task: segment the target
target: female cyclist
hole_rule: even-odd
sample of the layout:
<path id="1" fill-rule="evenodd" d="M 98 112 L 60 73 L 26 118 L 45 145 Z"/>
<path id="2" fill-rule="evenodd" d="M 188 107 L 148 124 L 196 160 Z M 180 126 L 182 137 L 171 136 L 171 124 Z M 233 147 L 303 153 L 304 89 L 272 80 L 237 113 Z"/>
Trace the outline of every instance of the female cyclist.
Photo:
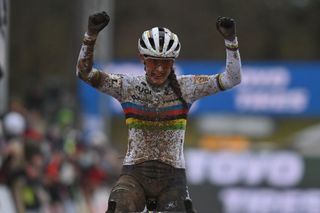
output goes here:
<path id="1" fill-rule="evenodd" d="M 109 207 L 107 212 L 142 212 L 147 204 L 157 211 L 182 212 L 193 212 L 186 182 L 185 163 L 183 151 L 187 115 L 192 103 L 198 99 L 233 87 L 241 82 L 241 64 L 236 33 L 235 23 L 233 19 L 219 16 L 216 23 L 217 29 L 222 35 L 225 41 L 227 57 L 225 71 L 215 75 L 186 75 L 176 76 L 174 69 L 175 60 L 178 56 L 181 48 L 178 36 L 165 27 L 155 27 L 142 33 L 138 41 L 138 48 L 146 74 L 142 76 L 136 76 L 106 73 L 92 67 L 94 47 L 98 34 L 109 22 L 110 18 L 104 11 L 89 16 L 87 33 L 85 33 L 77 65 L 77 76 L 92 86 L 117 99 L 121 104 L 124 112 L 129 133 L 127 154 L 124 159 L 122 172 L 111 192 L 109 199 Z"/>

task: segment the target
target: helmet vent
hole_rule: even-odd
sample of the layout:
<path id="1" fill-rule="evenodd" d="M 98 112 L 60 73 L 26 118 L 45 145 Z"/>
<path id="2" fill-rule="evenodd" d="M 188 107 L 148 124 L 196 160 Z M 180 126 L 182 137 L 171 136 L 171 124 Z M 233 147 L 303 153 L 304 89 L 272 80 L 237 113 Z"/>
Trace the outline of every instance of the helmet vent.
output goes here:
<path id="1" fill-rule="evenodd" d="M 178 43 L 177 48 L 176 46 L 175 51 L 177 51 L 180 47 L 180 43 Z"/>
<path id="2" fill-rule="evenodd" d="M 140 44 L 143 48 L 147 48 L 147 47 L 144 41 L 142 40 L 144 39 L 140 39 Z"/>
<path id="3" fill-rule="evenodd" d="M 155 44 L 153 38 L 150 38 L 148 39 L 153 49 L 155 49 Z"/>
<path id="4" fill-rule="evenodd" d="M 159 28 L 159 49 L 161 53 L 163 50 L 164 42 L 165 38 L 165 34 L 163 29 L 161 28 Z M 163 30 L 160 30 L 161 29 Z"/>
<path id="5" fill-rule="evenodd" d="M 169 42 L 167 50 L 168 49 L 169 50 L 172 46 L 174 42 L 175 41 L 171 39 Z"/>

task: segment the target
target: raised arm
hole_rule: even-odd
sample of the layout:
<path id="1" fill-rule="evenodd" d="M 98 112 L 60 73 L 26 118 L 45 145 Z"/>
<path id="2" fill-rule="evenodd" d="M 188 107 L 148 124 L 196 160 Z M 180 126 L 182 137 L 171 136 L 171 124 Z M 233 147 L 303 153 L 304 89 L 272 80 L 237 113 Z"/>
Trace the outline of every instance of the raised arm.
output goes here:
<path id="1" fill-rule="evenodd" d="M 226 67 L 225 71 L 217 75 L 217 84 L 220 90 L 225 90 L 231 88 L 235 86 L 241 82 L 241 61 L 239 52 L 238 47 L 238 42 L 236 34 L 236 24 L 234 19 L 226 17 L 219 17 L 216 22 L 217 29 L 223 37 L 225 42 L 226 50 Z"/>
<path id="2" fill-rule="evenodd" d="M 98 34 L 104 27 L 108 25 L 110 19 L 106 12 L 100 12 L 89 16 L 88 23 L 88 27 L 87 31 L 84 36 L 83 41 L 80 52 L 76 68 L 76 73 L 79 78 L 87 82 L 93 86 L 97 88 L 102 81 L 102 77 L 103 73 L 99 71 L 93 69 L 93 63 L 94 47 Z"/>

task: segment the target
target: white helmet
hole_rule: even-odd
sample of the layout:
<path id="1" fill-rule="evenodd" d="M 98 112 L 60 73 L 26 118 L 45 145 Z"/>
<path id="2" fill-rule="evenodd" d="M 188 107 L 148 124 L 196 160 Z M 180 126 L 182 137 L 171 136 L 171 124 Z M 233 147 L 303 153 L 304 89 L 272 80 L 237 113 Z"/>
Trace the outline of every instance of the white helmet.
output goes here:
<path id="1" fill-rule="evenodd" d="M 179 54 L 181 46 L 177 35 L 171 32 L 169 29 L 161 27 L 155 27 L 149 30 L 145 31 L 144 31 L 141 37 L 138 41 L 138 47 L 140 54 L 153 57 L 168 58 L 177 58 Z"/>

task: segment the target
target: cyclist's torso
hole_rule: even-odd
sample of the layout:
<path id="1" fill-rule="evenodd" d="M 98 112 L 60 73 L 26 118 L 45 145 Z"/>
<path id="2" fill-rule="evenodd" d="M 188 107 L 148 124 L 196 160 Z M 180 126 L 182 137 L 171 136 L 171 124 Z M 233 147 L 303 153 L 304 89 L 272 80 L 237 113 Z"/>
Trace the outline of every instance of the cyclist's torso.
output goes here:
<path id="1" fill-rule="evenodd" d="M 183 105 L 167 81 L 162 87 L 152 87 L 146 80 L 146 76 L 131 76 L 115 74 L 108 74 L 104 84 L 101 85 L 99 89 L 108 94 L 116 98 L 121 104 L 124 112 L 129 133 L 128 142 L 128 149 L 123 164 L 126 165 L 132 165 L 151 160 L 157 160 L 165 163 L 177 168 L 185 168 L 183 149 L 187 119 L 188 107 Z M 196 100 L 201 97 L 215 93 L 219 89 L 215 86 L 216 81 L 214 76 L 193 76 L 179 76 L 178 81 L 184 98 L 190 106 Z"/>
<path id="2" fill-rule="evenodd" d="M 184 168 L 183 146 L 188 108 L 182 104 L 168 83 L 160 88 L 153 87 L 148 84 L 144 76 L 141 76 L 130 80 L 130 85 L 125 86 L 128 88 L 126 100 L 121 103 L 124 112 L 126 117 L 126 122 L 129 131 L 128 148 L 124 161 L 124 165 L 130 165 L 139 163 L 150 160 L 158 160 L 166 163 L 178 168 Z"/>

